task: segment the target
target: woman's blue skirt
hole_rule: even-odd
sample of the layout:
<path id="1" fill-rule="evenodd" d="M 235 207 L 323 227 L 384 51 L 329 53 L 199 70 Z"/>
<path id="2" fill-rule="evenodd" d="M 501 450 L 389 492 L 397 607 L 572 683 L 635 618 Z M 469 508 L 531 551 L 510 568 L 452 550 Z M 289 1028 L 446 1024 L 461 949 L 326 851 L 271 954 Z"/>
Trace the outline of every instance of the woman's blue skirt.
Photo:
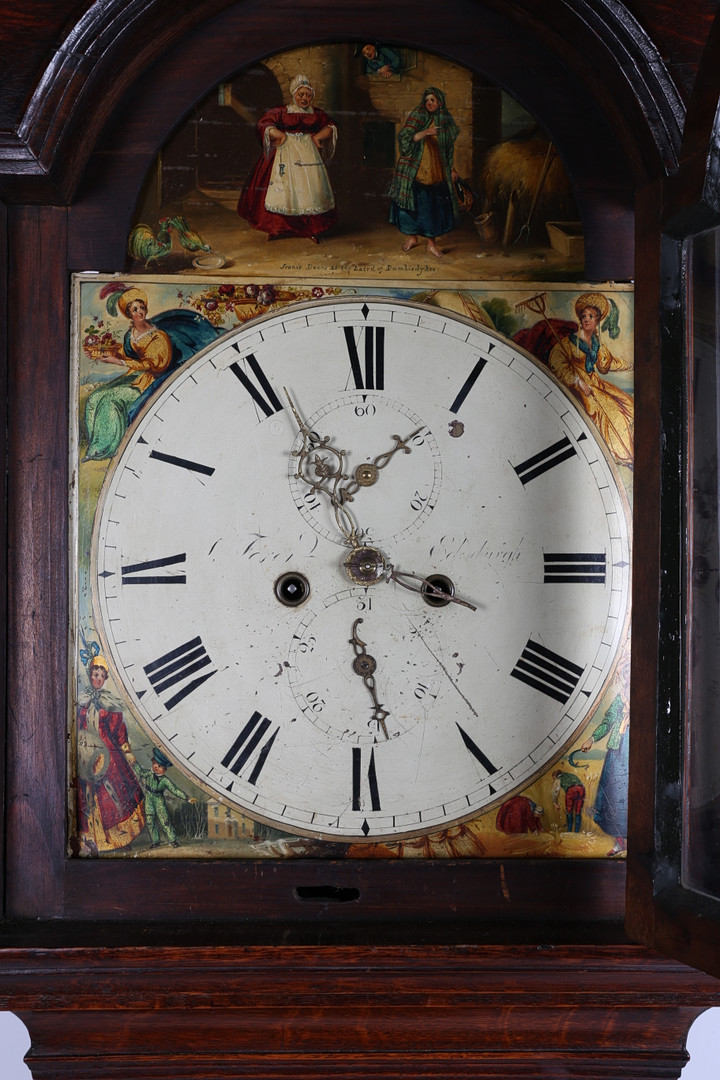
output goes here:
<path id="1" fill-rule="evenodd" d="M 390 205 L 390 222 L 402 233 L 408 235 L 418 235 L 433 239 L 451 231 L 455 225 L 453 206 L 448 186 L 444 181 L 427 186 L 416 181 L 412 184 L 416 210 L 412 211 L 400 208 L 394 201 Z"/>

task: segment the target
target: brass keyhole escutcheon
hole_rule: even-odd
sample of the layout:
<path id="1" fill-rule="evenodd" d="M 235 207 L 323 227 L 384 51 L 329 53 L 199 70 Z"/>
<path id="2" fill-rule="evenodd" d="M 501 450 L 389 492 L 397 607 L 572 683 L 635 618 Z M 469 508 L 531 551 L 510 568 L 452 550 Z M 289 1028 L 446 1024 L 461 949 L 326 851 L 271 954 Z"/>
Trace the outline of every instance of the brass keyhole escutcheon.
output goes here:
<path id="1" fill-rule="evenodd" d="M 438 608 L 446 606 L 450 604 L 455 593 L 455 589 L 453 581 L 444 575 L 438 574 L 430 574 L 427 578 L 421 589 L 422 596 L 427 605 Z M 432 586 L 434 591 L 428 588 L 428 584 Z"/>
<path id="2" fill-rule="evenodd" d="M 275 583 L 274 590 L 276 598 L 286 607 L 298 607 L 310 596 L 310 585 L 308 579 L 302 574 L 295 572 L 287 572 L 279 577 Z"/>

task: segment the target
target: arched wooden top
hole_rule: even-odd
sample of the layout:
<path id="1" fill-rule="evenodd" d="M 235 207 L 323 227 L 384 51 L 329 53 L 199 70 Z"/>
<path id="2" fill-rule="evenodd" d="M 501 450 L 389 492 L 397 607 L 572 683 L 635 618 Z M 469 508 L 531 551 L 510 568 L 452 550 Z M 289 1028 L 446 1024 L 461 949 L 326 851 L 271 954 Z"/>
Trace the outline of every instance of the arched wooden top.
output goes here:
<path id="1" fill-rule="evenodd" d="M 215 82 L 267 54 L 305 42 L 373 38 L 427 46 L 429 36 L 439 51 L 494 79 L 529 108 L 552 135 L 579 189 L 601 182 L 625 202 L 630 189 L 676 168 L 685 110 L 656 46 L 626 9 L 610 0 L 562 0 L 550 6 L 540 0 L 446 0 L 440 8 L 435 0 L 404 0 L 388 5 L 381 0 L 336 0 L 331 6 L 282 0 L 202 0 L 97 0 L 79 17 L 56 48 L 29 99 L 17 130 L 0 141 L 0 189 L 7 201 L 73 203 L 93 170 L 93 157 L 122 145 L 128 188 L 139 182 L 165 136 Z"/>

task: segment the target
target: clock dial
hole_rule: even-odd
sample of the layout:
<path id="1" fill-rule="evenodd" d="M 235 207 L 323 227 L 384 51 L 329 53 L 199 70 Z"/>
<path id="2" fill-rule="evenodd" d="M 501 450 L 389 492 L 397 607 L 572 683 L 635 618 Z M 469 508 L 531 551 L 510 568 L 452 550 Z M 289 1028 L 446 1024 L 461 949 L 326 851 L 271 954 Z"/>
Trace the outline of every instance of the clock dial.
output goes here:
<path id="1" fill-rule="evenodd" d="M 466 320 L 410 303 L 369 299 L 324 301 L 288 309 L 227 335 L 181 369 L 152 400 L 127 437 L 101 495 L 93 536 L 94 603 L 106 653 L 149 735 L 177 764 L 214 795 L 288 832 L 338 840 L 394 838 L 427 832 L 476 815 L 527 784 L 570 743 L 607 685 L 626 631 L 630 571 L 628 519 L 620 482 L 594 431 L 547 370 L 508 341 Z"/>

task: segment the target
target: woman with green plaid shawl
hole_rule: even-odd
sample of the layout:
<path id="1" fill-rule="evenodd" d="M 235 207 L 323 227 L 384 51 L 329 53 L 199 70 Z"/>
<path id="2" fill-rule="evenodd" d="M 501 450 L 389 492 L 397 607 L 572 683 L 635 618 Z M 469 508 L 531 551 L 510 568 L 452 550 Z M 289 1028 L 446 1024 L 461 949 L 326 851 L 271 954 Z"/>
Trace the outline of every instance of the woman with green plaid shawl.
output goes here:
<path id="1" fill-rule="evenodd" d="M 460 211 L 454 185 L 459 176 L 453 167 L 454 144 L 460 131 L 451 114 L 447 111 L 444 93 L 435 87 L 429 87 L 424 90 L 422 101 L 408 116 L 398 136 L 400 153 L 388 193 L 391 199 L 390 220 L 407 238 L 401 249 L 408 251 L 418 245 L 420 236 L 427 238 L 428 251 L 439 259 L 443 254 L 436 244 L 436 238 L 449 232 L 455 227 Z"/>

